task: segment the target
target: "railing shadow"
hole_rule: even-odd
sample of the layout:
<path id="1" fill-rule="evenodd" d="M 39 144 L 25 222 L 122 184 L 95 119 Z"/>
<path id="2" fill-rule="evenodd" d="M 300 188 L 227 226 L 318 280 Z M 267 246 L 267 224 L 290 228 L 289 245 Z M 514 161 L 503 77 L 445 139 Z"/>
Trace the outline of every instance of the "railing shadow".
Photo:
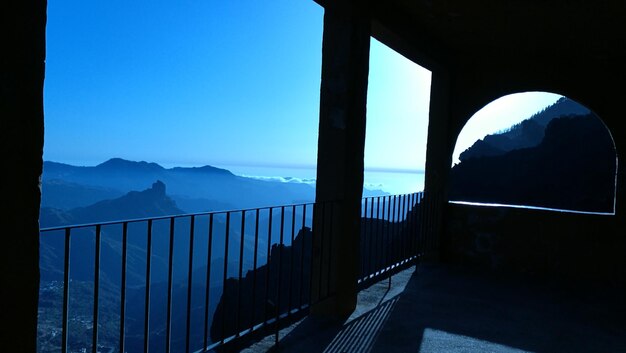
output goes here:
<path id="1" fill-rule="evenodd" d="M 302 320 L 295 329 L 282 338 L 279 345 L 273 347 L 267 352 L 280 352 L 285 351 L 338 353 L 351 352 L 358 353 L 371 351 L 373 345 L 380 330 L 384 325 L 398 300 L 398 296 L 381 303 L 374 309 L 354 319 L 348 321 L 323 318 L 309 316 Z"/>

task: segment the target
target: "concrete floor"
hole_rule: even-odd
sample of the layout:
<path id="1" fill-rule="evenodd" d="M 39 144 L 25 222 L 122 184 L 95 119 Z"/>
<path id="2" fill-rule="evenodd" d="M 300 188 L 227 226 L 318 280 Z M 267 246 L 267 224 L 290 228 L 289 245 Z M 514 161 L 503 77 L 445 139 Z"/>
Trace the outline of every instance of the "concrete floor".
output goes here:
<path id="1" fill-rule="evenodd" d="M 487 274 L 449 266 L 435 265 L 420 265 L 417 271 L 411 268 L 393 276 L 391 289 L 386 279 L 359 293 L 358 307 L 350 317 L 341 322 L 308 317 L 281 331 L 279 347 L 274 347 L 274 336 L 265 337 L 242 351 L 248 353 L 277 351 L 282 352 L 381 352 L 385 353 L 408 352 L 626 352 L 626 302 L 623 290 L 608 290 L 588 286 L 583 289 L 564 283 L 526 278 L 519 276 Z"/>

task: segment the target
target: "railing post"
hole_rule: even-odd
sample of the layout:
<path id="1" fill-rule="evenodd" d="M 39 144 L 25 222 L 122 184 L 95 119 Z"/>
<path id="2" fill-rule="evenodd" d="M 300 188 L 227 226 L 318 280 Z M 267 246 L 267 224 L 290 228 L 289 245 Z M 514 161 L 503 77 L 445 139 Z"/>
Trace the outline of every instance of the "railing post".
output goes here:
<path id="1" fill-rule="evenodd" d="M 322 57 L 322 74 L 317 169 L 316 202 L 334 202 L 332 209 L 332 228 L 334 233 L 332 238 L 325 237 L 325 249 L 314 249 L 314 264 L 320 263 L 330 266 L 329 270 L 332 276 L 328 293 L 336 293 L 327 300 L 323 300 L 314 305 L 312 309 L 313 314 L 334 317 L 341 317 L 352 312 L 356 304 L 358 270 L 359 266 L 360 212 L 363 180 L 363 157 L 364 153 L 367 86 L 369 63 L 370 22 L 369 15 L 352 11 L 326 8 L 325 12 Z M 314 224 L 314 232 L 318 233 L 320 219 L 315 219 Z M 328 276 L 326 271 L 313 272 L 317 276 Z M 327 252 L 332 249 L 330 256 L 321 258 L 320 253 Z M 313 286 L 311 293 L 318 293 L 320 288 Z M 328 283 L 327 279 L 312 283 Z M 321 239 L 316 233 L 315 239 Z M 314 213 L 319 218 L 320 212 Z"/>

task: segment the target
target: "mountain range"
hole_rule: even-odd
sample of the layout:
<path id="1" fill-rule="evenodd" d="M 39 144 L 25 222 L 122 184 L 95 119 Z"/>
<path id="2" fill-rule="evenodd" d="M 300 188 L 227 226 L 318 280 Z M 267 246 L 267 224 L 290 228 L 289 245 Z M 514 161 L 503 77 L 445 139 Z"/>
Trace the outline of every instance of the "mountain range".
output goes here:
<path id="1" fill-rule="evenodd" d="M 180 210 L 186 213 L 274 206 L 310 202 L 314 201 L 315 189 L 312 184 L 296 182 L 284 182 L 273 180 L 261 180 L 249 177 L 238 176 L 227 170 L 210 166 L 165 168 L 155 163 L 130 161 L 119 158 L 113 158 L 95 166 L 77 166 L 49 161 L 44 161 L 42 180 L 42 207 L 66 210 L 89 206 L 101 201 L 118 198 L 132 191 L 145 190 L 158 180 L 167 186 L 169 196 Z M 364 196 L 385 195 L 384 191 L 364 189 Z"/>
<path id="2" fill-rule="evenodd" d="M 543 139 L 546 128 L 553 119 L 560 117 L 585 115 L 590 114 L 589 110 L 583 106 L 563 96 L 553 104 L 534 114 L 521 122 L 510 127 L 504 131 L 486 136 L 482 139 L 477 140 L 472 146 L 460 154 L 459 159 L 462 162 L 474 158 L 501 155 L 507 152 L 518 149 L 531 147 L 539 145 Z"/>

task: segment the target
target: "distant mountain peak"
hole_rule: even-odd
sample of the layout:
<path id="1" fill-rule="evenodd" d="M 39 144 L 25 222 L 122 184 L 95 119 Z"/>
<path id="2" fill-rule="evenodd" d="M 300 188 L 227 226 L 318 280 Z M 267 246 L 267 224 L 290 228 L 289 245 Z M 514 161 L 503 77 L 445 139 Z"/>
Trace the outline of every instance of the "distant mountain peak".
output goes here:
<path id="1" fill-rule="evenodd" d="M 160 196 L 165 197 L 166 193 L 166 186 L 162 181 L 158 180 L 156 182 L 152 184 L 152 186 L 150 190 Z"/>
<path id="2" fill-rule="evenodd" d="M 151 170 L 155 171 L 160 170 L 164 170 L 164 168 L 158 164 L 153 162 L 139 161 L 133 161 L 127 160 L 120 158 L 112 158 L 96 166 L 96 168 L 101 169 L 115 170 L 116 169 L 122 169 L 122 168 L 127 170 L 132 169 Z"/>
<path id="3" fill-rule="evenodd" d="M 219 168 L 208 165 L 198 167 L 175 167 L 170 170 L 175 171 L 181 172 L 200 173 L 206 173 L 222 175 L 226 175 L 233 176 L 234 174 L 230 171 L 226 169 Z"/>

